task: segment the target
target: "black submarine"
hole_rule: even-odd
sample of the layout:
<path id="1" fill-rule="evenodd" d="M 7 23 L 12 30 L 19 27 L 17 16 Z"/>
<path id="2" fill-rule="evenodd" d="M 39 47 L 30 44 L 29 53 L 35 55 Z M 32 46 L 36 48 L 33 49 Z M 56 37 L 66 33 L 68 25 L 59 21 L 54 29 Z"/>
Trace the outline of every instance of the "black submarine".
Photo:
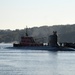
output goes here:
<path id="1" fill-rule="evenodd" d="M 34 39 L 33 37 L 28 36 L 27 32 L 26 31 L 26 36 L 22 36 L 21 39 L 22 40 L 18 43 L 14 43 L 13 45 L 13 48 L 19 49 L 32 50 L 43 50 L 56 51 L 75 51 L 75 49 L 73 48 L 62 46 L 58 45 L 58 40 L 57 31 L 53 31 L 53 34 L 48 37 L 49 39 L 48 38 L 48 43 L 49 44 L 45 45 L 42 43 L 37 43 Z"/>

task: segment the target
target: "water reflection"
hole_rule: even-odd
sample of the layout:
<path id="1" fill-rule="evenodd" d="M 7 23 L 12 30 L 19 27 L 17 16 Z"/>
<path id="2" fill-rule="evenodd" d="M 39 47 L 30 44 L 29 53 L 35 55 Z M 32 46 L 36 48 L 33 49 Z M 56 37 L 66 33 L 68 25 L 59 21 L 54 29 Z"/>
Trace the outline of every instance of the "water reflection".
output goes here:
<path id="1" fill-rule="evenodd" d="M 6 45 L 3 45 L 3 48 L 0 49 L 0 75 L 75 75 L 75 52 L 68 52 L 68 51 L 66 52 L 62 51 L 64 52 L 57 51 L 59 52 L 46 51 L 36 50 L 38 51 L 34 50 L 33 51 L 31 50 L 24 50 L 18 49 L 20 50 L 9 49 L 5 49 L 4 46 L 6 47 Z"/>

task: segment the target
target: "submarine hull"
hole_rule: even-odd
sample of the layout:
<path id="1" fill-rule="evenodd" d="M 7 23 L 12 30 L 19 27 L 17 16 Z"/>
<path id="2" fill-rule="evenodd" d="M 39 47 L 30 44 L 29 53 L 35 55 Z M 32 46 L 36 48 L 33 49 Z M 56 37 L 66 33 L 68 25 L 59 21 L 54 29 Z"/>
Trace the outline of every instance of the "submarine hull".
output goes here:
<path id="1" fill-rule="evenodd" d="M 75 51 L 75 49 L 73 48 L 64 47 L 54 46 L 47 46 L 49 45 L 45 46 L 25 46 L 18 44 L 14 44 L 14 47 L 12 48 L 17 49 L 30 50 L 42 50 L 55 51 Z"/>

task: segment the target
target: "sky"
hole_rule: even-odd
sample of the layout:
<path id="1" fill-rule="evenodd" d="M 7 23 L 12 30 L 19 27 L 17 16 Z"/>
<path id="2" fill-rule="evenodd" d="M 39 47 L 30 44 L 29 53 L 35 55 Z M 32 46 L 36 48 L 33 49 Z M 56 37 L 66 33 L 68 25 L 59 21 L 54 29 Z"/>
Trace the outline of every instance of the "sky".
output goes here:
<path id="1" fill-rule="evenodd" d="M 75 24 L 75 0 L 0 0 L 0 29 L 9 29 L 13 30 L 16 29 L 23 29 L 27 27 L 25 26 L 32 27 L 37 27 L 46 25 L 50 26 L 54 25 L 69 24 Z"/>

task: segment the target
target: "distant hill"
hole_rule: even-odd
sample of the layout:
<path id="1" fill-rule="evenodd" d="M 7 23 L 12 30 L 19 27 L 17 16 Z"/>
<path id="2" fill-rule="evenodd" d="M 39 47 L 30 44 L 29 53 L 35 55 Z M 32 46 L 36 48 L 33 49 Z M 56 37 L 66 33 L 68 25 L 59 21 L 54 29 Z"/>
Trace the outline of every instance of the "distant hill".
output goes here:
<path id="1" fill-rule="evenodd" d="M 71 24 L 73 25 L 60 25 L 48 26 L 44 26 L 38 27 L 28 28 L 28 35 L 34 37 L 35 40 L 39 42 L 39 41 L 42 42 L 48 42 L 48 36 L 52 34 L 53 31 L 57 31 L 58 33 L 58 41 L 61 42 L 75 42 L 75 24 Z M 15 30 L 0 30 L 0 43 L 3 42 L 9 43 L 8 42 L 20 41 L 21 36 L 25 36 L 26 29 L 22 29 L 22 30 L 17 29 Z"/>

